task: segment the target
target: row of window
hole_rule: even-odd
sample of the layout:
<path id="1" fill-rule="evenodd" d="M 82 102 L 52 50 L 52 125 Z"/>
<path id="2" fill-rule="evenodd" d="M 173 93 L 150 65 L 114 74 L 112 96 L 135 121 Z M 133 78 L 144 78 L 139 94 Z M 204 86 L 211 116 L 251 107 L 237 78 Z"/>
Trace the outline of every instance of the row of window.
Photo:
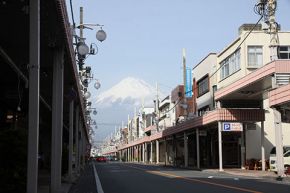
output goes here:
<path id="1" fill-rule="evenodd" d="M 223 79 L 240 70 L 240 49 L 236 51 L 220 63 L 221 67 L 222 66 L 220 71 L 221 79 Z M 261 46 L 248 46 L 247 55 L 248 53 L 248 67 L 253 68 L 258 68 L 262 66 L 263 64 L 263 47 Z M 198 90 L 198 96 L 200 96 L 208 92 L 209 90 L 209 76 L 207 75 L 201 79 L 197 82 Z M 290 46 L 279 46 L 278 49 L 278 59 L 290 59 Z"/>
<path id="2" fill-rule="evenodd" d="M 229 76 L 234 73 L 240 69 L 240 50 L 238 50 L 221 62 L 220 65 L 222 66 L 220 71 L 221 79 L 223 79 Z M 261 46 L 248 46 L 247 54 L 248 56 L 248 67 L 251 68 L 258 68 L 262 66 L 263 64 L 263 47 Z M 290 59 L 290 46 L 279 46 L 277 52 L 278 50 L 278 59 Z"/>

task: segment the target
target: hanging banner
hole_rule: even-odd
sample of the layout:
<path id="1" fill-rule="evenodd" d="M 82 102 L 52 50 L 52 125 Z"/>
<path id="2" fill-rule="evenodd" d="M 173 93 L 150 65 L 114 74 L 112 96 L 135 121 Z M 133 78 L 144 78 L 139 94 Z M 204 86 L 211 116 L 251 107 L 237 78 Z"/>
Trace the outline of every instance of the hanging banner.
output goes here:
<path id="1" fill-rule="evenodd" d="M 190 68 L 186 68 L 186 77 L 185 92 L 185 96 L 189 98 L 192 97 L 192 72 Z"/>

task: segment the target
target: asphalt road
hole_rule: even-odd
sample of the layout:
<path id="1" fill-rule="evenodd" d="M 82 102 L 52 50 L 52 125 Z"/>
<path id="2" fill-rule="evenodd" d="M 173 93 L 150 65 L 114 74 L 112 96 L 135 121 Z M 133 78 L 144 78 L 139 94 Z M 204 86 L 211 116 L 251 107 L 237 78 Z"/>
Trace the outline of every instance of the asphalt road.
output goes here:
<path id="1" fill-rule="evenodd" d="M 290 193 L 290 185 L 279 184 L 268 182 L 262 180 L 239 177 L 225 174 L 219 174 L 206 172 L 178 169 L 159 166 L 149 166 L 136 164 L 114 163 L 94 163 L 93 169 L 95 168 L 99 181 L 94 184 L 98 187 L 98 193 L 175 193 L 243 193 L 248 192 L 253 193 L 257 193 L 261 192 L 266 193 Z"/>

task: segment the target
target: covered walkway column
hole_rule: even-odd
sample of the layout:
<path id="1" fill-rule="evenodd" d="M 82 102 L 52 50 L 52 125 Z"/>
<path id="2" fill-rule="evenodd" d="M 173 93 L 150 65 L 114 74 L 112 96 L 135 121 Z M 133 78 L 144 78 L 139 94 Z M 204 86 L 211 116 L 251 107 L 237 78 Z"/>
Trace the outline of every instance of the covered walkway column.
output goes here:
<path id="1" fill-rule="evenodd" d="M 152 165 L 153 161 L 153 143 L 151 140 L 150 145 L 150 162 Z"/>
<path id="2" fill-rule="evenodd" d="M 264 137 L 265 139 L 264 134 L 265 136 L 264 127 L 264 121 L 262 121 L 261 124 L 261 155 L 262 167 L 262 171 L 265 171 L 265 150 Z"/>
<path id="3" fill-rule="evenodd" d="M 284 171 L 284 167 L 283 150 L 283 139 L 282 132 L 281 117 L 281 113 L 275 108 L 273 108 L 274 114 L 275 133 L 275 135 L 276 150 L 277 168 L 277 172 L 278 176 L 285 176 Z"/>
<path id="4" fill-rule="evenodd" d="M 165 144 L 165 167 L 167 165 L 168 161 L 168 150 L 166 137 L 164 142 Z"/>
<path id="5" fill-rule="evenodd" d="M 222 122 L 219 121 L 218 124 L 218 136 L 219 152 L 219 171 L 223 171 L 223 167 L 222 152 Z"/>
<path id="6" fill-rule="evenodd" d="M 142 160 L 144 164 L 145 162 L 145 143 L 143 143 L 142 146 Z"/>
<path id="7" fill-rule="evenodd" d="M 156 164 L 159 164 L 159 142 L 160 141 L 156 140 Z"/>
<path id="8" fill-rule="evenodd" d="M 51 155 L 51 192 L 56 193 L 61 190 L 61 186 L 62 156 L 62 148 L 63 126 L 63 76 L 64 78 L 63 71 L 64 73 L 63 61 L 64 53 L 63 48 L 59 48 L 54 51 L 53 72 L 53 86 L 52 97 L 53 95 L 52 102 L 52 141 L 51 146 L 52 144 Z"/>
<path id="9" fill-rule="evenodd" d="M 245 124 L 243 124 L 243 131 L 241 133 L 241 169 L 245 169 L 245 161 L 246 157 L 245 152 L 245 143 L 246 129 Z"/>
<path id="10" fill-rule="evenodd" d="M 200 166 L 200 154 L 199 139 L 199 130 L 197 127 L 196 132 L 196 148 L 197 162 L 197 167 L 199 170 Z"/>
<path id="11" fill-rule="evenodd" d="M 83 163 L 83 157 L 82 159 L 83 153 L 83 142 L 84 138 L 83 129 L 83 122 L 81 119 L 80 128 L 80 134 L 79 149 L 79 153 L 80 165 L 80 169 L 83 169 L 84 164 Z"/>
<path id="12" fill-rule="evenodd" d="M 75 119 L 75 163 L 76 173 L 79 174 L 79 138 L 78 140 L 79 136 L 78 138 L 79 126 L 79 106 L 76 106 Z"/>
<path id="13" fill-rule="evenodd" d="M 148 145 L 145 141 L 145 163 L 149 162 L 148 161 Z"/>
<path id="14" fill-rule="evenodd" d="M 126 151 L 126 162 L 129 162 L 129 149 L 127 147 L 125 151 Z"/>
<path id="15" fill-rule="evenodd" d="M 143 161 L 142 160 L 142 145 L 139 145 L 139 162 Z"/>
<path id="16" fill-rule="evenodd" d="M 188 167 L 188 137 L 185 131 L 184 134 L 184 166 L 187 167 Z"/>
<path id="17" fill-rule="evenodd" d="M 30 18 L 29 19 L 30 23 L 29 44 L 29 64 L 30 62 L 29 69 L 29 105 L 28 140 L 28 147 L 27 170 L 27 193 L 37 193 L 38 165 L 38 155 L 39 133 L 39 78 L 40 56 L 40 0 L 30 0 L 29 8 L 30 14 Z"/>
<path id="18" fill-rule="evenodd" d="M 74 123 L 73 125 L 74 119 L 74 100 L 71 100 L 69 106 L 69 150 L 68 154 L 69 152 L 68 167 L 68 174 L 69 182 L 72 182 L 72 175 L 73 171 L 72 166 L 73 150 L 73 129 Z"/>

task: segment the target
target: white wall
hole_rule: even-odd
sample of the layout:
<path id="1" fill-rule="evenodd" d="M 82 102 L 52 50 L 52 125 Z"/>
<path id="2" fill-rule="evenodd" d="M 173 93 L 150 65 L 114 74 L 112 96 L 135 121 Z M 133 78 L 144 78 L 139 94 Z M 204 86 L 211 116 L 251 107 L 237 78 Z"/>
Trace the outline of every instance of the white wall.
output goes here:
<path id="1" fill-rule="evenodd" d="M 197 98 L 196 102 L 197 104 L 197 109 L 199 109 L 206 106 L 210 106 L 211 109 L 212 107 L 212 100 L 213 102 L 212 95 L 212 86 L 216 84 L 216 76 L 211 77 L 211 76 L 215 71 L 216 70 L 217 58 L 215 53 L 211 53 L 200 62 L 197 66 L 193 68 L 192 75 L 193 79 L 194 77 L 196 81 L 198 81 L 206 75 L 208 74 L 210 78 L 209 81 L 209 92 Z"/>

